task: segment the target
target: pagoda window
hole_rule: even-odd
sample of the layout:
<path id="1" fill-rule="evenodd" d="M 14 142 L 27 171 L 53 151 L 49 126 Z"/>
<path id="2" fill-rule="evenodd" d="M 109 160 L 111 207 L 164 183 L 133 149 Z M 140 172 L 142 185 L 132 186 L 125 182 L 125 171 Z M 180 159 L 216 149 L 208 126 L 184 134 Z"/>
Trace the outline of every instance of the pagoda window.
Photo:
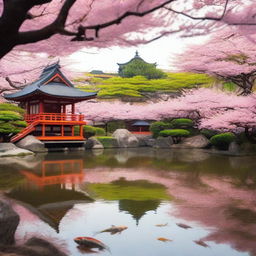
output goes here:
<path id="1" fill-rule="evenodd" d="M 39 112 L 39 104 L 32 104 L 34 105 L 30 105 L 30 114 L 38 114 Z"/>

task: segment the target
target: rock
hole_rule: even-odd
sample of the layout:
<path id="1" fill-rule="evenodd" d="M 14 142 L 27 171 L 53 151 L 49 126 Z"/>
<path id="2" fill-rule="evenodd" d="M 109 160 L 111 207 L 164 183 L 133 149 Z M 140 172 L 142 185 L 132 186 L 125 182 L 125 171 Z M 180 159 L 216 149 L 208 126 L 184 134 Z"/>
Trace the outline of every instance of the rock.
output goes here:
<path id="1" fill-rule="evenodd" d="M 145 139 L 146 146 L 151 147 L 153 147 L 155 145 L 156 141 L 156 139 L 150 138 L 146 140 Z"/>
<path id="2" fill-rule="evenodd" d="M 23 245 L 15 246 L 0 246 L 0 251 L 5 253 L 1 254 L 3 255 L 8 256 L 14 255 L 21 256 L 66 256 L 68 255 L 66 254 L 55 247 L 55 245 L 43 239 L 34 237 L 30 239 Z"/>
<path id="3" fill-rule="evenodd" d="M 139 142 L 139 145 L 137 146 L 141 147 L 145 147 L 149 146 L 148 144 L 148 140 L 152 139 L 152 135 L 136 135 L 138 134 L 135 135 Z"/>
<path id="4" fill-rule="evenodd" d="M 197 135 L 192 137 L 186 138 L 184 139 L 180 145 L 184 146 L 182 147 L 197 148 L 205 148 L 209 146 L 210 145 L 210 141 L 203 135 Z"/>
<path id="5" fill-rule="evenodd" d="M 30 150 L 22 149 L 17 147 L 12 143 L 0 143 L 0 157 L 13 156 L 23 156 L 33 154 L 33 152 L 29 151 Z"/>
<path id="6" fill-rule="evenodd" d="M 0 244 L 5 245 L 10 245 L 14 244 L 14 235 L 20 219 L 19 216 L 7 203 L 0 201 L 0 228 L 1 226 L 0 233 Z"/>
<path id="7" fill-rule="evenodd" d="M 158 137 L 155 141 L 154 145 L 152 146 L 155 148 L 169 148 L 173 145 L 173 141 L 172 137 L 168 136 L 170 137 Z"/>
<path id="8" fill-rule="evenodd" d="M 237 143 L 233 141 L 234 142 L 232 142 L 229 144 L 229 148 L 228 149 L 229 153 L 234 154 L 239 154 L 240 152 L 240 147 Z"/>
<path id="9" fill-rule="evenodd" d="M 45 152 L 49 151 L 45 147 L 44 143 L 37 139 L 33 136 L 31 135 L 29 135 L 22 139 L 18 142 L 16 144 L 17 147 L 29 150 L 37 153 L 38 152 Z"/>
<path id="10" fill-rule="evenodd" d="M 90 137 L 85 143 L 85 149 L 102 149 L 104 148 L 101 142 L 99 141 L 94 137 Z"/>
<path id="11" fill-rule="evenodd" d="M 136 137 L 135 135 L 134 135 L 126 129 L 118 129 L 113 133 L 113 137 L 117 139 L 117 142 L 119 147 L 127 148 L 132 147 L 138 147 L 139 145 L 139 141 Z"/>

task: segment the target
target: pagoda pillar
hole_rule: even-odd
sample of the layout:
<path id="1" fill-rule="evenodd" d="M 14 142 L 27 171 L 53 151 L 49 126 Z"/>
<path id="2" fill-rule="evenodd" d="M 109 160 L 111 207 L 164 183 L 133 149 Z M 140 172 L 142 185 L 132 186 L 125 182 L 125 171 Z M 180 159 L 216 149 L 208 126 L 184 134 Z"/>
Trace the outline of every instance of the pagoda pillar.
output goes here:
<path id="1" fill-rule="evenodd" d="M 81 125 L 79 126 L 80 130 L 80 137 L 83 137 L 83 126 Z"/>
<path id="2" fill-rule="evenodd" d="M 73 102 L 71 105 L 72 108 L 71 109 L 72 114 L 75 114 L 75 104 Z"/>
<path id="3" fill-rule="evenodd" d="M 39 113 L 43 113 L 44 111 L 43 106 L 43 102 L 44 101 L 40 100 L 39 105 Z"/>

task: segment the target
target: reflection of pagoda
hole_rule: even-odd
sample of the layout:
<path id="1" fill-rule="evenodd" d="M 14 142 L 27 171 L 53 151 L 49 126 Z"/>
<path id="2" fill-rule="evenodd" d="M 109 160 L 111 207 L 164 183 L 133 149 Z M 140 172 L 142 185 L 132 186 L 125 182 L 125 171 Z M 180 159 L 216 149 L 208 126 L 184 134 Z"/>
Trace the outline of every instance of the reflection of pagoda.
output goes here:
<path id="1" fill-rule="evenodd" d="M 87 194 L 79 190 L 78 185 L 82 182 L 84 177 L 83 168 L 83 163 L 82 159 L 71 159 L 67 160 L 45 160 L 41 162 L 41 167 L 35 170 L 24 170 L 20 172 L 26 177 L 27 181 L 26 183 L 12 190 L 6 195 L 21 202 L 27 206 L 31 211 L 38 215 L 41 219 L 49 224 L 57 230 L 60 222 L 70 208 L 71 209 L 75 203 L 84 203 L 94 201 Z"/>
<path id="2" fill-rule="evenodd" d="M 159 206 L 161 202 L 160 200 L 146 200 L 142 201 L 130 200 L 119 200 L 119 210 L 127 212 L 132 215 L 132 216 L 136 221 L 136 225 L 138 225 L 140 219 L 149 211 L 156 211 Z"/>

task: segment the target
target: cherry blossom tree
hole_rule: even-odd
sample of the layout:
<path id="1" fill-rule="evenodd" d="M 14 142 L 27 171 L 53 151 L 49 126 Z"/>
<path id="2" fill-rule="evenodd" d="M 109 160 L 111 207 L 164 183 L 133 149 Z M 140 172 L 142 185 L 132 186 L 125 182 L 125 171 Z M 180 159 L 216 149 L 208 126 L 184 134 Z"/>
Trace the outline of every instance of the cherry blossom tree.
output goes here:
<path id="1" fill-rule="evenodd" d="M 256 77 L 256 64 L 255 43 L 251 38 L 241 34 L 238 30 L 234 31 L 229 29 L 221 33 L 217 33 L 207 42 L 202 45 L 191 46 L 188 50 L 178 57 L 176 61 L 176 65 L 180 70 L 201 73 L 205 73 L 216 76 L 223 80 L 230 81 L 237 85 L 241 90 L 241 94 L 244 95 L 250 94 L 254 85 Z"/>
<path id="2" fill-rule="evenodd" d="M 185 0 L 114 0 L 62 0 L 0 0 L 0 36 L 1 40 L 0 55 L 0 59 L 15 47 L 20 45 L 19 49 L 38 52 L 45 52 L 55 55 L 64 55 L 69 54 L 85 46 L 90 46 L 105 47 L 111 45 L 119 45 L 136 44 L 151 41 L 170 33 L 180 32 L 187 36 L 196 34 L 207 33 L 224 24 L 241 26 L 244 28 L 251 29 L 255 27 L 255 16 L 253 10 L 255 6 L 255 1 L 251 0 L 241 1 L 243 0 L 193 0 L 189 1 Z M 136 32 L 136 34 L 131 36 L 131 32 Z M 146 36 L 145 31 L 150 31 Z M 32 47 L 31 44 L 37 44 Z M 72 44 L 68 43 L 73 40 Z"/>
<path id="3" fill-rule="evenodd" d="M 232 93 L 228 94 L 223 92 L 205 88 L 184 91 L 182 96 L 168 101 L 152 102 L 145 104 L 134 104 L 124 103 L 117 101 L 113 102 L 93 101 L 84 102 L 79 104 L 78 110 L 85 115 L 86 119 L 94 121 L 102 121 L 106 122 L 114 120 L 161 120 L 171 118 L 185 117 L 194 119 L 199 129 L 204 129 L 202 128 L 224 131 L 231 131 L 235 132 L 248 131 L 254 129 L 256 126 L 256 95 L 252 94 L 248 96 L 238 96 Z"/>

